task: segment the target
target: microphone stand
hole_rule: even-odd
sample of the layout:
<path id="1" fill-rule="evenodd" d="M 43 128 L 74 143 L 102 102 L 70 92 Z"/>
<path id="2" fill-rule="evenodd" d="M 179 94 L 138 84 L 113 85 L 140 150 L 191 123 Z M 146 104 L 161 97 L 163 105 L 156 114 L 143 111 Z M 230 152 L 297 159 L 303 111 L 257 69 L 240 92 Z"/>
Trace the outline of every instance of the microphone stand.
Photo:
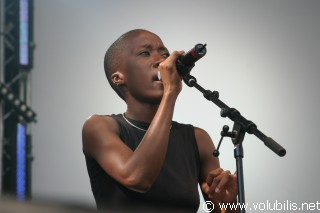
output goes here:
<path id="1" fill-rule="evenodd" d="M 234 156 L 236 160 L 237 175 L 238 187 L 238 201 L 241 213 L 246 213 L 245 206 L 244 178 L 243 171 L 243 165 L 242 158 L 244 157 L 242 144 L 244 139 L 245 133 L 253 134 L 257 137 L 270 149 L 278 155 L 282 157 L 286 154 L 286 150 L 280 145 L 270 137 L 268 137 L 258 130 L 257 126 L 252 121 L 248 120 L 241 115 L 239 111 L 234 108 L 231 108 L 224 103 L 219 99 L 219 92 L 215 91 L 206 90 L 198 84 L 196 78 L 188 74 L 184 74 L 183 77 L 184 82 L 190 87 L 194 87 L 203 93 L 204 97 L 208 100 L 211 101 L 219 107 L 221 108 L 221 117 L 227 117 L 234 121 L 233 131 L 224 135 L 231 137 L 235 148 L 234 151 Z M 214 155 L 218 157 L 219 153 L 216 149 Z M 222 140 L 222 137 L 219 143 L 218 150 Z"/>

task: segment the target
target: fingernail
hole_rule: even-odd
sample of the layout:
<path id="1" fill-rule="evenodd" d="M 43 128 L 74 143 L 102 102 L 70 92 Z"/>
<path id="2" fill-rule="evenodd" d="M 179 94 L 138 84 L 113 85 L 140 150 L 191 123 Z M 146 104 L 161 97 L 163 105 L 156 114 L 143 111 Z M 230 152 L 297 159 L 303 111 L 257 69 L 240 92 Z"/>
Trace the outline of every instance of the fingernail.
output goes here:
<path id="1" fill-rule="evenodd" d="M 219 193 L 220 191 L 219 187 L 218 189 L 217 187 L 215 190 L 216 193 Z"/>

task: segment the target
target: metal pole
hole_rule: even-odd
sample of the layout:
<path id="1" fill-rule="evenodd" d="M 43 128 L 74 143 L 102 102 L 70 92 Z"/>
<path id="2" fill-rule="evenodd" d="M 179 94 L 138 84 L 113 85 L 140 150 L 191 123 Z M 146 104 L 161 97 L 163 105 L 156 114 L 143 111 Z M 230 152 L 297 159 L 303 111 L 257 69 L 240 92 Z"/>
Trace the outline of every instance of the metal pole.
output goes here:
<path id="1" fill-rule="evenodd" d="M 4 29 L 5 29 L 4 25 L 5 21 L 5 4 L 4 0 L 0 0 L 0 33 L 1 31 L 0 40 L 0 81 L 3 82 L 4 80 L 4 38 L 5 34 Z M 4 104 L 0 103 L 1 106 L 0 107 L 1 108 L 0 113 L 0 156 L 0 196 L 1 198 L 2 186 L 2 160 L 3 140 L 3 105 Z"/>

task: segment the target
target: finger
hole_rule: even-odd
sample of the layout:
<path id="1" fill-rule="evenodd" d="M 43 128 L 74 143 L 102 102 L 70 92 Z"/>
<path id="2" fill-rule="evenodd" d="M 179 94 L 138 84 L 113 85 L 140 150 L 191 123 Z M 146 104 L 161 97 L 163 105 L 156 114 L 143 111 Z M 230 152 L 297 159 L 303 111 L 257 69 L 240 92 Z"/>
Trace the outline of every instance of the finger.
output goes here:
<path id="1" fill-rule="evenodd" d="M 223 171 L 223 169 L 219 168 L 216 169 L 211 171 L 208 175 L 206 181 L 209 186 L 211 185 L 215 177 L 218 177 Z"/>
<path id="2" fill-rule="evenodd" d="M 208 193 L 209 195 L 214 194 L 219 181 L 217 178 L 214 178 L 211 184 L 207 186 L 209 187 Z"/>
<path id="3" fill-rule="evenodd" d="M 238 179 L 237 174 L 233 174 L 232 177 L 232 184 L 237 185 L 238 183 Z"/>
<path id="4" fill-rule="evenodd" d="M 201 184 L 201 188 L 204 193 L 208 194 L 209 192 L 209 188 L 208 184 L 204 182 L 204 183 Z"/>
<path id="5" fill-rule="evenodd" d="M 185 51 L 181 50 L 179 51 L 173 51 L 172 55 L 178 58 L 179 57 L 185 53 Z"/>
<path id="6" fill-rule="evenodd" d="M 218 193 L 222 191 L 232 179 L 233 175 L 231 175 L 230 171 L 225 171 L 218 177 L 220 178 L 215 189 L 215 192 Z"/>
<path id="7" fill-rule="evenodd" d="M 218 175 L 219 176 L 214 177 L 212 182 L 210 186 L 209 184 L 210 187 L 209 192 L 211 194 L 215 194 L 213 193 L 217 192 L 217 187 L 218 185 L 221 181 L 224 176 L 224 174 L 222 173 Z M 220 191 L 219 189 L 218 191 Z"/>
<path id="8" fill-rule="evenodd" d="M 170 53 L 170 56 L 164 61 L 169 64 L 171 63 L 174 63 L 180 56 L 184 54 L 184 51 L 173 51 L 171 55 Z"/>

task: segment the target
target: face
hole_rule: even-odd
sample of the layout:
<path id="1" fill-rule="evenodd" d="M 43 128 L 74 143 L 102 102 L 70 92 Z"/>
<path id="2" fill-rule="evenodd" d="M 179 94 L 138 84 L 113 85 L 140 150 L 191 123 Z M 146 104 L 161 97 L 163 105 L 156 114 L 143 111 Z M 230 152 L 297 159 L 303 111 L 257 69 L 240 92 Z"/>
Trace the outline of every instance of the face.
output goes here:
<path id="1" fill-rule="evenodd" d="M 147 103 L 156 104 L 160 103 L 163 93 L 163 87 L 162 82 L 158 80 L 157 76 L 158 70 L 158 65 L 169 56 L 169 53 L 158 36 L 150 32 L 145 31 L 141 31 L 133 35 L 129 39 L 128 46 L 124 52 L 122 59 L 123 63 L 122 70 L 125 78 L 124 83 L 124 87 L 126 95 L 139 101 Z"/>

